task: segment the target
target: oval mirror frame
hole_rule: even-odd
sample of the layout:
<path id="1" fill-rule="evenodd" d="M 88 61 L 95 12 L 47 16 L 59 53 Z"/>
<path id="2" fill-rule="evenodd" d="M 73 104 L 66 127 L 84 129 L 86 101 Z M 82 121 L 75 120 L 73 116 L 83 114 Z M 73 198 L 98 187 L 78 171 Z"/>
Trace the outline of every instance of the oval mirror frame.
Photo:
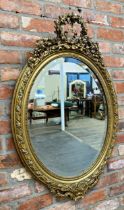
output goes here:
<path id="1" fill-rule="evenodd" d="M 84 23 L 81 17 L 77 15 L 72 14 L 68 14 L 60 17 L 55 23 L 55 32 L 57 36 L 53 38 L 42 39 L 37 42 L 37 45 L 33 53 L 32 57 L 29 58 L 27 64 L 22 71 L 17 82 L 14 93 L 13 97 L 12 106 L 12 131 L 14 138 L 15 144 L 20 157 L 25 166 L 31 171 L 35 178 L 47 185 L 54 194 L 58 197 L 69 197 L 72 199 L 76 200 L 84 196 L 87 191 L 95 185 L 98 181 L 99 177 L 102 172 L 107 160 L 110 156 L 113 148 L 117 130 L 118 117 L 118 113 L 117 102 L 115 91 L 112 83 L 111 78 L 103 63 L 103 60 L 99 51 L 98 44 L 91 41 L 87 35 L 87 31 L 84 25 Z M 78 59 L 87 65 L 93 72 L 96 76 L 100 82 L 104 92 L 106 100 L 107 106 L 107 112 L 108 116 L 107 121 L 107 127 L 106 136 L 100 153 L 98 157 L 91 167 L 79 176 L 73 177 L 68 178 L 59 176 L 53 173 L 44 166 L 41 161 L 39 161 L 31 145 L 28 129 L 27 110 L 28 99 L 31 88 L 37 76 L 48 63 L 53 60 L 61 57 L 70 57 Z M 75 23 L 79 24 L 81 28 L 80 35 L 81 36 L 77 36 L 77 32 L 73 31 L 73 35 L 69 36 L 68 32 L 63 30 L 63 25 L 69 24 L 72 28 Z"/>

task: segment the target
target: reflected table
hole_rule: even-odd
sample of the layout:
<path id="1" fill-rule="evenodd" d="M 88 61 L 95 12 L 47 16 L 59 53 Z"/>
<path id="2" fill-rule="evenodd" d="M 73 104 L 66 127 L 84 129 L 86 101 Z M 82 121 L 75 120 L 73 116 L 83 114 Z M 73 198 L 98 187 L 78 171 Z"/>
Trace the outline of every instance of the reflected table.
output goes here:
<path id="1" fill-rule="evenodd" d="M 47 123 L 49 118 L 52 118 L 61 117 L 61 108 L 59 107 L 54 107 L 50 105 L 39 106 L 35 106 L 34 103 L 29 103 L 28 105 L 28 109 L 29 117 L 30 125 L 32 122 L 32 118 L 33 120 L 40 119 L 46 119 L 46 123 Z M 67 127 L 67 122 L 69 119 L 69 107 L 66 107 L 64 108 L 65 112 L 65 124 Z M 33 116 L 33 112 L 36 112 L 34 111 L 44 113 L 46 114 L 43 116 Z"/>

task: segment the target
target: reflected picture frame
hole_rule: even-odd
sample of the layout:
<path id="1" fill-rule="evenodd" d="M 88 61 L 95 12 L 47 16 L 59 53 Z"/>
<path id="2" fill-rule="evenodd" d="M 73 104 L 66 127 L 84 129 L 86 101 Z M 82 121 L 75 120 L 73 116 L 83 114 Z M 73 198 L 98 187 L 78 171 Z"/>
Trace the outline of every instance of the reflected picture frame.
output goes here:
<path id="1" fill-rule="evenodd" d="M 36 43 L 36 47 L 32 55 L 28 60 L 26 65 L 21 72 L 16 85 L 14 92 L 12 104 L 12 112 L 11 119 L 12 131 L 17 151 L 23 163 L 29 170 L 33 174 L 36 179 L 47 185 L 51 192 L 55 194 L 57 197 L 62 198 L 68 197 L 72 199 L 76 200 L 84 196 L 89 189 L 90 189 L 97 183 L 106 163 L 112 152 L 116 136 L 118 120 L 118 113 L 117 98 L 111 78 L 109 74 L 104 65 L 102 57 L 97 43 L 91 41 L 87 34 L 87 30 L 83 21 L 81 17 L 72 13 L 64 16 L 59 17 L 57 21 L 55 21 L 55 33 L 56 37 L 52 38 L 41 39 Z M 37 155 L 32 147 L 29 134 L 28 127 L 28 117 L 27 110 L 29 94 L 35 80 L 38 75 L 47 64 L 56 59 L 63 57 L 69 57 L 77 59 L 81 61 L 91 69 L 98 79 L 103 89 L 106 100 L 107 108 L 107 129 L 106 134 L 102 148 L 100 153 L 98 157 L 91 167 L 89 168 L 79 176 L 71 177 L 67 177 L 59 176 L 50 170 L 38 159 Z M 80 25 L 81 30 L 79 36 L 74 30 L 73 34 L 69 35 L 68 31 L 64 31 L 64 26 L 68 24 L 73 28 L 73 25 L 76 23 Z"/>

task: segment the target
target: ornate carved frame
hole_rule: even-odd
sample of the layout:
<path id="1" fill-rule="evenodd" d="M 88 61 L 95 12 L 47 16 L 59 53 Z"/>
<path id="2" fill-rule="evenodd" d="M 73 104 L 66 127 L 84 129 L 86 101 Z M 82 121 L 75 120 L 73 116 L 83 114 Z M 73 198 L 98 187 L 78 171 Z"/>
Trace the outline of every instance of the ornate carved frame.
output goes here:
<path id="1" fill-rule="evenodd" d="M 13 98 L 12 107 L 12 128 L 15 144 L 18 152 L 22 161 L 25 165 L 32 173 L 37 179 L 47 185 L 54 194 L 59 197 L 69 197 L 72 199 L 76 200 L 84 196 L 86 192 L 96 184 L 101 173 L 105 165 L 107 160 L 110 156 L 113 148 L 116 135 L 118 118 L 117 103 L 115 91 L 109 74 L 105 68 L 103 62 L 103 60 L 99 51 L 98 44 L 91 41 L 87 35 L 87 31 L 84 25 L 84 23 L 81 17 L 77 15 L 71 14 L 59 17 L 55 24 L 55 32 L 57 36 L 53 38 L 42 39 L 37 42 L 37 46 L 34 50 L 32 57 L 30 57 L 26 65 L 21 73 L 16 85 Z M 50 61 L 63 56 L 72 57 L 76 58 L 80 60 L 90 67 L 101 83 L 103 89 L 105 94 L 107 105 L 108 122 L 106 135 L 104 143 L 101 151 L 97 159 L 90 168 L 79 176 L 75 177 L 68 178 L 59 176 L 48 170 L 38 159 L 31 145 L 28 131 L 27 120 L 27 106 L 29 94 L 34 81 L 37 76 L 46 64 L 47 65 Z M 73 35 L 69 36 L 68 32 L 63 30 L 63 26 L 67 24 L 71 25 L 73 30 L 73 24 L 78 23 L 81 27 L 80 36 L 77 36 L 76 32 L 73 31 Z"/>

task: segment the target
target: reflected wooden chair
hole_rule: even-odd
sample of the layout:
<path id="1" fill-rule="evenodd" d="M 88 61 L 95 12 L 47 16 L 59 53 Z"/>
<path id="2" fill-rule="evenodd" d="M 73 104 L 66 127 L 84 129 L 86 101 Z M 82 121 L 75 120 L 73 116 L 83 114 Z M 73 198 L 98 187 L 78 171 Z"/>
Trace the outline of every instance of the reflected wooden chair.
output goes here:
<path id="1" fill-rule="evenodd" d="M 104 106 L 105 108 L 104 103 L 103 96 L 99 94 L 100 95 L 93 95 L 92 100 L 92 117 L 97 118 L 98 113 L 100 115 L 102 116 L 98 116 L 102 119 L 104 119 L 105 115 L 105 113 Z M 102 107 L 102 111 L 100 113 L 100 107 Z"/>

